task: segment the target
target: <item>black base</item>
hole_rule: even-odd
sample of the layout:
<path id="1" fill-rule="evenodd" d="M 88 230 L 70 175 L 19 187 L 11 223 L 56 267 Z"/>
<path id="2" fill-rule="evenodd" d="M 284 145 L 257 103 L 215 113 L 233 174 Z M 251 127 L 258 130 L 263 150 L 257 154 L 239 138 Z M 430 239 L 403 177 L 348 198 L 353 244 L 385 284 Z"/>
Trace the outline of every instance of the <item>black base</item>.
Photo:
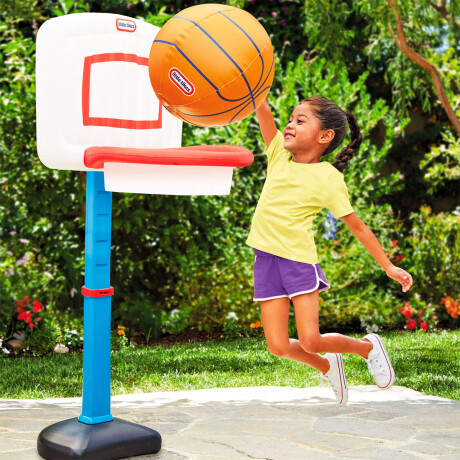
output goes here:
<path id="1" fill-rule="evenodd" d="M 161 437 L 159 433 L 147 427 L 116 418 L 112 421 L 91 425 L 79 422 L 77 418 L 65 420 L 49 426 L 40 432 L 37 443 L 38 452 L 44 459 L 53 460 L 81 459 L 88 460 L 111 460 L 146 454 L 157 453 L 161 448 Z"/>

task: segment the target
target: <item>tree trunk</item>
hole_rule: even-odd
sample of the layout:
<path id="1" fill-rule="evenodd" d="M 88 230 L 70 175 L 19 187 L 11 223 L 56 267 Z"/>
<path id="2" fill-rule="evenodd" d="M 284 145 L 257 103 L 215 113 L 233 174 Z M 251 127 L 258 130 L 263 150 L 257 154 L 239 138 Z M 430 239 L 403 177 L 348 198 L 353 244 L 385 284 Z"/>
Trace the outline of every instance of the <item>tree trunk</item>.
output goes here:
<path id="1" fill-rule="evenodd" d="M 445 110 L 449 119 L 457 132 L 460 136 L 460 122 L 448 100 L 442 81 L 437 68 L 408 46 L 404 32 L 402 21 L 396 6 L 395 0 L 388 0 L 389 5 L 393 11 L 396 17 L 396 26 L 397 36 L 394 32 L 391 26 L 387 26 L 389 31 L 396 43 L 402 52 L 417 65 L 429 73 L 433 79 L 435 88 L 439 99 Z"/>

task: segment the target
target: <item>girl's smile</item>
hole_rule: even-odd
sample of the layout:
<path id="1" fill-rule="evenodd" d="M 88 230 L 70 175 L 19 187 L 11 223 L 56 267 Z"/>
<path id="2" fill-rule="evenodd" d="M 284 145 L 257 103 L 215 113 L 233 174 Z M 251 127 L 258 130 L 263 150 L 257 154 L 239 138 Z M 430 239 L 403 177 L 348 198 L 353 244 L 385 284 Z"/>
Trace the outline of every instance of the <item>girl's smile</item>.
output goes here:
<path id="1" fill-rule="evenodd" d="M 283 147 L 291 152 L 293 155 L 292 161 L 302 163 L 317 163 L 322 153 L 334 136 L 334 130 L 322 130 L 319 122 L 308 104 L 300 103 L 294 110 L 286 126 L 283 131 L 283 139 L 284 137 Z"/>

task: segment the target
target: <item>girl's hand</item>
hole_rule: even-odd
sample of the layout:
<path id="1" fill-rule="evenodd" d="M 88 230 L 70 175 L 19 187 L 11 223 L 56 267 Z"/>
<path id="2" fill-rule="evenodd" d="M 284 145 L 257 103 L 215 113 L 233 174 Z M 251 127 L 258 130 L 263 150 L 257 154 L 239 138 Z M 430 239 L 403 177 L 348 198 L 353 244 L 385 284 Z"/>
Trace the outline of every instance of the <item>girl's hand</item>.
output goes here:
<path id="1" fill-rule="evenodd" d="M 392 265 L 386 270 L 386 274 L 391 278 L 399 282 L 402 286 L 402 291 L 405 292 L 409 290 L 413 283 L 412 276 L 404 270 L 394 265 Z"/>

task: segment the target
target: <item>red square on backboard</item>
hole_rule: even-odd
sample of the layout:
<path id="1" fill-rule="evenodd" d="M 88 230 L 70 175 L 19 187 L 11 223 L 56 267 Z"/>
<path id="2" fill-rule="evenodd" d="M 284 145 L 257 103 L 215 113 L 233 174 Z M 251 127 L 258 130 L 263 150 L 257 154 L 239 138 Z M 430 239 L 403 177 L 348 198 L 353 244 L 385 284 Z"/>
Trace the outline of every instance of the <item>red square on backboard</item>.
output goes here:
<path id="1" fill-rule="evenodd" d="M 162 129 L 162 106 L 159 101 L 158 119 L 154 120 L 134 120 L 98 117 L 90 117 L 90 97 L 91 69 L 92 65 L 97 63 L 118 61 L 123 62 L 131 62 L 140 65 L 148 66 L 148 58 L 144 57 L 140 57 L 134 54 L 116 53 L 105 53 L 85 57 L 84 63 L 82 89 L 82 104 L 83 126 L 100 126 L 129 129 Z"/>

